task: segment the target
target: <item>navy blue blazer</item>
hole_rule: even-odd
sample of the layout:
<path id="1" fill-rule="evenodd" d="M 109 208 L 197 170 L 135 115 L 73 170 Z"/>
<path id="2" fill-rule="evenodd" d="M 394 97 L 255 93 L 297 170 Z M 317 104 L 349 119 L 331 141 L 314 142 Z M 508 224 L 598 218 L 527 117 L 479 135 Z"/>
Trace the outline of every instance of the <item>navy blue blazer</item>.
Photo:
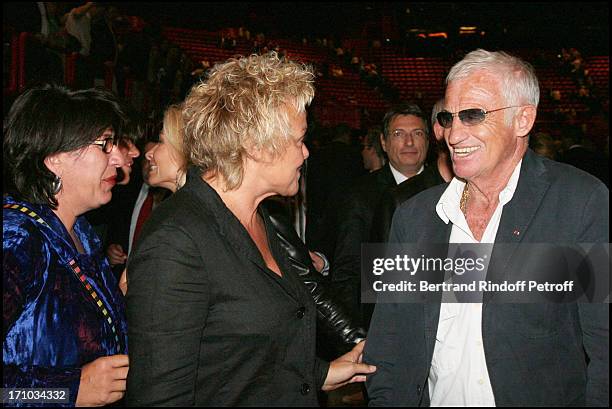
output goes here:
<path id="1" fill-rule="evenodd" d="M 609 396 L 609 310 L 607 304 L 516 304 L 490 303 L 485 297 L 482 315 L 482 334 L 487 366 L 497 406 L 515 406 L 608 405 Z M 602 183 L 592 176 L 573 167 L 542 158 L 528 150 L 523 160 L 518 185 L 512 200 L 505 205 L 495 243 L 508 243 L 516 249 L 520 243 L 608 243 L 608 225 L 609 190 Z M 372 406 L 428 406 L 430 402 L 427 382 L 434 349 L 440 310 L 440 303 L 416 304 L 376 304 L 363 361 L 377 366 L 377 372 L 368 378 L 367 387 Z M 427 189 L 399 207 L 393 219 L 390 241 L 408 243 L 448 243 L 453 224 L 446 224 L 436 215 L 435 206 L 448 184 Z M 515 260 L 512 250 L 492 254 L 489 270 L 511 277 Z"/>

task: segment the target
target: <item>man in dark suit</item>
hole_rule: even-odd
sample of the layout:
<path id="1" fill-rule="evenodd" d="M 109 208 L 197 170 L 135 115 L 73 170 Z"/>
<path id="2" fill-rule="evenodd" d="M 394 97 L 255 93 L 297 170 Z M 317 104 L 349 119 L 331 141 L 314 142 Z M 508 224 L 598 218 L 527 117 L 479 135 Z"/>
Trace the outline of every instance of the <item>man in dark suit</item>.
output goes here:
<path id="1" fill-rule="evenodd" d="M 384 191 L 373 217 L 370 239 L 371 243 L 383 243 L 387 241 L 393 215 L 397 207 L 412 197 L 424 190 L 451 180 L 453 176 L 449 153 L 445 143 L 443 139 L 442 128 L 437 122 L 437 113 L 441 111 L 444 103 L 444 99 L 440 99 L 434 106 L 432 110 L 431 124 L 435 139 L 435 144 L 430 148 L 431 164 L 425 167 L 423 172 L 395 186 L 393 186 Z"/>
<path id="2" fill-rule="evenodd" d="M 448 76 L 444 110 L 438 115 L 451 156 L 456 177 L 449 183 L 426 190 L 400 206 L 393 219 L 389 242 L 414 243 L 418 246 L 431 243 L 496 243 L 486 272 L 487 279 L 512 278 L 521 273 L 522 259 L 516 253 L 537 243 L 608 243 L 608 214 L 609 192 L 597 179 L 572 167 L 539 157 L 528 149 L 528 136 L 535 120 L 539 96 L 538 82 L 531 65 L 505 53 L 475 50 L 452 68 Z M 378 372 L 368 379 L 368 390 L 372 405 L 411 406 L 512 406 L 609 405 L 609 310 L 606 304 L 569 303 L 525 304 L 500 303 L 497 299 L 498 294 L 484 295 L 482 303 L 442 303 L 440 297 L 428 303 L 377 303 L 363 360 L 378 367 Z M 504 251 L 495 251 L 499 243 L 505 243 Z"/>
<path id="3" fill-rule="evenodd" d="M 404 104 L 393 108 L 387 112 L 383 120 L 383 133 L 381 137 L 381 144 L 389 159 L 389 163 L 380 169 L 355 180 L 352 189 L 340 204 L 337 213 L 337 221 L 336 246 L 333 261 L 332 279 L 339 294 L 345 305 L 351 312 L 355 321 L 368 325 L 369 313 L 362 311 L 359 294 L 360 282 L 361 244 L 369 241 L 373 217 L 378 207 L 381 196 L 385 190 L 423 172 L 429 144 L 429 129 L 427 116 L 416 104 Z"/>

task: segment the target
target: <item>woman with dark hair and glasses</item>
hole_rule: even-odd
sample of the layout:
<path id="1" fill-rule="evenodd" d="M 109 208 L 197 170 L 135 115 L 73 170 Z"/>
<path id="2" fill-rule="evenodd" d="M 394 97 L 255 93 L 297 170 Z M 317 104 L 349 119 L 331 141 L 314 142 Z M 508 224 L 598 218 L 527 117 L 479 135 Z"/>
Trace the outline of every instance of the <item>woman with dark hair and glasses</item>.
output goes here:
<path id="1" fill-rule="evenodd" d="M 111 200 L 111 189 L 116 183 L 117 169 L 126 163 L 116 144 L 124 121 L 124 114 L 114 96 L 107 91 L 90 89 L 72 92 L 60 86 L 44 85 L 27 91 L 16 99 L 4 123 L 3 146 L 5 192 L 3 196 L 3 388 L 65 388 L 51 397 L 58 398 L 53 405 L 98 406 L 115 402 L 123 397 L 128 369 L 127 336 L 124 301 L 102 250 L 100 241 L 82 214 Z M 13 400 L 3 403 L 21 405 L 25 403 Z"/>

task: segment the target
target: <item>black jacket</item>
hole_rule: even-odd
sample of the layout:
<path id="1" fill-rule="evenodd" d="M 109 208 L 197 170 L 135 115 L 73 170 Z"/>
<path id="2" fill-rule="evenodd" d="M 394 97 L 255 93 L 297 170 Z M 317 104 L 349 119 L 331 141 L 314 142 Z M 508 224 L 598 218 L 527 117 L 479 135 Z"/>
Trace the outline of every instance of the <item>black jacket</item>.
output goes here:
<path id="1" fill-rule="evenodd" d="M 441 176 L 436 165 L 434 164 L 427 167 L 419 174 L 412 177 L 396 186 L 393 186 L 384 191 L 380 200 L 378 207 L 373 216 L 370 240 L 372 242 L 387 242 L 389 232 L 393 215 L 397 207 L 418 193 L 431 187 L 441 184 L 445 182 Z"/>
<path id="2" fill-rule="evenodd" d="M 130 366 L 127 382 L 127 405 L 242 406 L 317 406 L 317 394 L 327 375 L 329 364 L 315 357 L 316 309 L 312 296 L 299 278 L 300 273 L 292 264 L 274 232 L 274 228 L 264 208 L 260 209 L 266 228 L 270 249 L 284 276 L 280 277 L 267 268 L 256 246 L 240 222 L 226 206 L 216 192 L 191 170 L 186 185 L 159 206 L 145 225 L 129 261 L 129 283 L 127 297 L 128 337 Z"/>
<path id="3" fill-rule="evenodd" d="M 353 188 L 342 203 L 338 205 L 338 220 L 335 253 L 332 265 L 332 279 L 333 285 L 342 305 L 350 311 L 351 318 L 356 322 L 367 327 L 369 319 L 369 309 L 360 303 L 361 244 L 368 242 L 370 234 L 373 216 L 377 208 L 383 192 L 396 184 L 394 177 L 388 163 L 383 168 L 354 180 Z"/>
<path id="4" fill-rule="evenodd" d="M 319 322 L 323 324 L 323 330 L 326 336 L 323 342 L 333 343 L 336 350 L 343 352 L 352 348 L 356 343 L 365 338 L 366 334 L 364 329 L 355 325 L 346 311 L 336 300 L 331 290 L 329 281 L 314 269 L 308 250 L 297 234 L 287 217 L 281 204 L 273 200 L 265 200 L 263 204 L 276 231 L 280 244 L 288 255 L 290 263 L 299 274 L 302 280 L 312 295 L 316 305 Z"/>

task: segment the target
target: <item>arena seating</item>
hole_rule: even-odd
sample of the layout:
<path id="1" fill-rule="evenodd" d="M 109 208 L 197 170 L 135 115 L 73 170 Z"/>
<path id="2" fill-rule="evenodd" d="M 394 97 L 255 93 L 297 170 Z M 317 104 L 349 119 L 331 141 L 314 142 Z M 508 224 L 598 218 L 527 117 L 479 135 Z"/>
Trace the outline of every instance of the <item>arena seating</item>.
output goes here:
<path id="1" fill-rule="evenodd" d="M 286 39 L 268 39 L 267 42 L 274 44 L 291 59 L 315 65 L 318 75 L 315 82 L 316 91 L 314 106 L 321 122 L 331 124 L 345 122 L 356 128 L 371 125 L 368 121 L 377 122 L 391 103 L 374 84 L 366 82 L 354 69 L 332 53 L 330 49 L 319 45 Z M 436 100 L 443 96 L 445 76 L 454 61 L 449 57 L 427 57 L 405 56 L 405 50 L 399 50 L 387 44 L 372 49 L 369 41 L 361 39 L 348 39 L 343 41 L 344 48 L 376 65 L 379 74 L 398 91 L 400 100 L 419 102 L 424 110 L 430 110 Z M 520 49 L 513 52 L 532 63 L 540 80 L 541 94 L 538 122 L 545 123 L 552 120 L 553 115 L 559 111 L 573 110 L 580 114 L 589 111 L 584 101 L 577 97 L 577 86 L 574 78 L 560 67 L 555 51 L 549 50 Z M 253 40 L 237 37 L 235 47 L 220 47 L 221 32 L 173 27 L 163 27 L 163 35 L 168 41 L 178 46 L 198 65 L 205 59 L 212 65 L 235 55 L 247 55 L 253 52 Z M 27 81 L 25 77 L 24 56 L 27 51 L 27 33 L 14 33 L 5 44 L 5 56 L 4 95 L 12 95 L 24 89 Z M 592 80 L 592 95 L 607 101 L 609 85 L 609 56 L 585 56 L 585 67 Z M 76 56 L 73 52 L 65 57 L 65 82 L 69 85 L 74 82 L 74 69 Z M 342 75 L 332 75 L 332 69 L 320 72 L 326 67 L 339 67 Z M 551 96 L 553 90 L 561 92 L 561 101 L 554 101 Z"/>

